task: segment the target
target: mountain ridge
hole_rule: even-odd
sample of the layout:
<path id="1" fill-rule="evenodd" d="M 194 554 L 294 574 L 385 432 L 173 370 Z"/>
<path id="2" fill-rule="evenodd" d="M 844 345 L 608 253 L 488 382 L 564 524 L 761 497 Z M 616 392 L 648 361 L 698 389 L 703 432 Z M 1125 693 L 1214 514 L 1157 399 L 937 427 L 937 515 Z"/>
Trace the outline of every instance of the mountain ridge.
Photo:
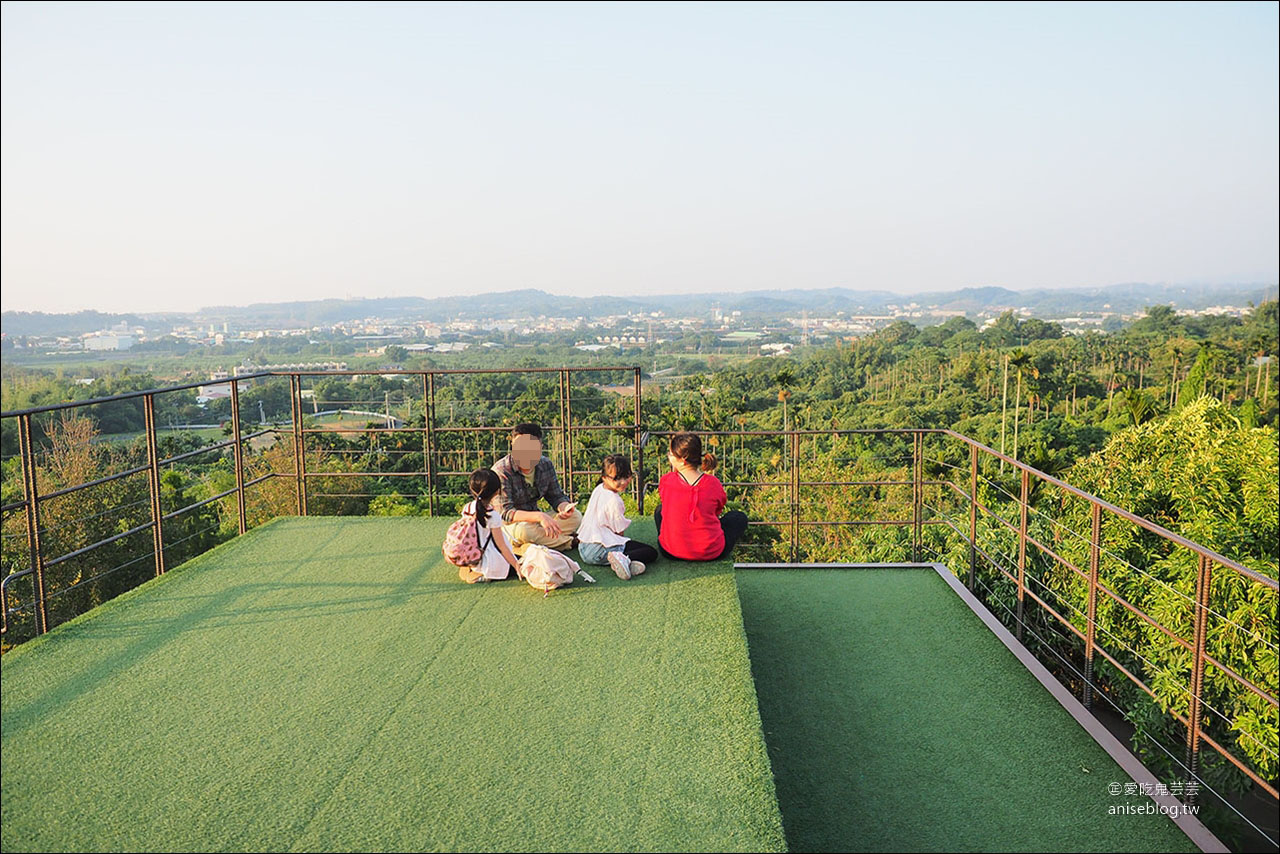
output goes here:
<path id="1" fill-rule="evenodd" d="M 1276 298 L 1276 284 L 1182 285 L 1134 283 L 1089 288 L 1012 290 L 992 285 L 906 295 L 883 290 L 858 290 L 842 287 L 819 289 L 774 289 L 729 293 L 666 294 L 646 296 L 562 296 L 531 288 L 464 296 L 333 299 L 253 303 L 245 306 L 209 306 L 194 312 L 133 312 L 116 314 L 88 310 L 74 313 L 2 312 L 0 326 L 9 335 L 75 335 L 101 330 L 120 323 L 147 328 L 171 327 L 177 323 L 296 328 L 375 318 L 391 321 L 505 320 L 542 316 L 595 318 L 610 315 L 662 312 L 667 316 L 697 316 L 718 308 L 726 313 L 737 311 L 748 317 L 775 317 L 789 312 L 883 314 L 895 307 L 914 305 L 974 315 L 1018 308 L 1046 318 L 1106 311 L 1129 314 L 1156 304 L 1172 304 L 1179 308 L 1201 309 L 1216 304 L 1242 305 Z"/>

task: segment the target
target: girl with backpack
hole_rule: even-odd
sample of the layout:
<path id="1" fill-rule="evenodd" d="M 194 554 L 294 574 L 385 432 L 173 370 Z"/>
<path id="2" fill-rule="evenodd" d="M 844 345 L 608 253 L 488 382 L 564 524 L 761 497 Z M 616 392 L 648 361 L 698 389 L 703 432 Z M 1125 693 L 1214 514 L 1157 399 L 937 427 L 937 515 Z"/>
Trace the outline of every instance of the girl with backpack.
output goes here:
<path id="1" fill-rule="evenodd" d="M 663 553 L 677 560 L 696 561 L 717 560 L 729 554 L 748 527 L 748 518 L 742 511 L 730 511 L 721 516 L 727 503 L 727 495 L 721 482 L 711 473 L 717 465 L 716 458 L 711 453 L 703 454 L 701 438 L 694 433 L 682 432 L 672 436 L 667 459 L 673 470 L 660 479 L 658 488 L 661 502 L 654 512 L 654 521 L 659 530 L 659 547 Z"/>
<path id="2" fill-rule="evenodd" d="M 497 474 L 490 469 L 477 469 L 470 475 L 469 490 L 475 499 L 463 508 L 463 522 L 472 519 L 481 555 L 479 563 L 469 566 L 459 566 L 459 577 L 468 583 L 506 579 L 513 570 L 519 575 L 518 560 L 511 551 L 510 545 L 503 530 L 501 517 L 490 505 L 502 487 Z M 446 542 L 446 558 L 450 545 Z"/>

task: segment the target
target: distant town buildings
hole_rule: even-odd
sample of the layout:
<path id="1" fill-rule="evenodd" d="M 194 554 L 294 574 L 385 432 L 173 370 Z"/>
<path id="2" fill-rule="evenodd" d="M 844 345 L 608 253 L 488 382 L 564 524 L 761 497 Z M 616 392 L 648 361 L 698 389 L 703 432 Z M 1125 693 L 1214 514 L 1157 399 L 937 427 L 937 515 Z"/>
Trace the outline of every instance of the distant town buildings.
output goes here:
<path id="1" fill-rule="evenodd" d="M 838 311 L 824 316 L 806 310 L 793 317 L 773 317 L 726 310 L 717 304 L 703 314 L 677 316 L 660 311 L 627 313 L 592 317 L 539 315 L 516 318 L 433 320 L 392 320 L 376 317 L 299 327 L 234 328 L 230 322 L 184 322 L 163 330 L 122 325 L 77 336 L 3 336 L 5 350 L 54 353 L 123 351 L 145 344 L 161 353 L 167 347 L 225 347 L 260 345 L 269 353 L 275 341 L 287 342 L 294 353 L 302 346 L 332 353 L 382 354 L 392 344 L 414 354 L 460 353 L 471 347 L 497 348 L 559 342 L 592 354 L 606 348 L 645 349 L 684 340 L 684 351 L 701 351 L 706 345 L 736 347 L 772 355 L 786 355 L 795 347 L 835 338 L 866 336 L 902 319 L 919 326 L 942 323 L 957 317 L 970 317 L 981 329 L 992 325 L 1005 310 L 1027 318 L 1033 313 L 1027 306 L 988 306 L 977 312 L 907 301 L 872 311 Z M 1037 316 L 1060 325 L 1066 333 L 1077 334 L 1108 328 L 1146 316 L 1141 310 L 1123 314 L 1106 306 L 1100 311 L 1058 317 L 1042 313 Z M 275 365 L 240 365 L 236 375 L 263 370 L 326 370 L 347 368 L 345 362 L 300 360 L 296 363 Z M 1177 309 L 1178 315 L 1248 315 L 1251 306 L 1218 305 L 1200 309 Z"/>
<path id="2" fill-rule="evenodd" d="M 320 362 L 305 362 L 282 364 L 241 364 L 233 369 L 233 375 L 238 376 L 271 371 L 285 371 L 289 372 L 304 371 L 317 371 L 348 370 L 347 362 L 329 361 Z M 224 371 L 215 371 L 211 378 L 216 379 L 228 378 L 232 375 Z"/>
<path id="3" fill-rule="evenodd" d="M 217 383 L 200 386 L 197 391 L 196 402 L 200 406 L 216 400 L 229 398 L 231 395 L 231 382 Z"/>
<path id="4" fill-rule="evenodd" d="M 103 332 L 97 332 L 84 336 L 82 340 L 83 349 L 89 351 L 126 350 L 134 346 L 138 341 L 133 335 L 127 334 Z"/>

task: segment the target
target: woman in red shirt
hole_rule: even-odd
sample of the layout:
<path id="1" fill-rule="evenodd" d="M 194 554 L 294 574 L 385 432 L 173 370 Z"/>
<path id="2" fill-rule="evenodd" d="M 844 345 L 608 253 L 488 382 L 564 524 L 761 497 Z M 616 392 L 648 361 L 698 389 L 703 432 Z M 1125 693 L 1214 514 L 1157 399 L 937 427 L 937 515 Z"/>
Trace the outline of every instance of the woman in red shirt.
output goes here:
<path id="1" fill-rule="evenodd" d="M 661 478 L 658 487 L 661 502 L 654 512 L 655 524 L 658 528 L 660 549 L 671 558 L 692 561 L 716 560 L 729 554 L 747 528 L 748 518 L 740 511 L 730 511 L 722 516 L 728 498 L 721 482 L 711 473 L 717 462 L 713 454 L 703 454 L 701 439 L 696 434 L 681 432 L 672 437 L 667 458 L 673 470 Z"/>

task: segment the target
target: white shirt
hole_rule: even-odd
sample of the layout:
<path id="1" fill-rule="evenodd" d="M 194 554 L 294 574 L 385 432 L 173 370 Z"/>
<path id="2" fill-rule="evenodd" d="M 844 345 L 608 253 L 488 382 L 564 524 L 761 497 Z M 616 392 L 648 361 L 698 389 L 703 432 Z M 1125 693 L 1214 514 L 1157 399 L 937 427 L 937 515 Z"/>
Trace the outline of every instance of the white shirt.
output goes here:
<path id="1" fill-rule="evenodd" d="M 626 544 L 629 539 L 622 534 L 631 523 L 625 516 L 625 508 L 621 496 L 601 483 L 593 491 L 577 533 L 580 542 L 598 543 L 606 547 Z"/>
<path id="2" fill-rule="evenodd" d="M 493 508 L 489 506 L 486 523 L 487 529 L 478 530 L 479 540 L 483 551 L 481 563 L 474 568 L 488 579 L 493 580 L 505 579 L 508 575 L 510 567 L 500 548 L 499 543 L 509 543 L 503 530 L 501 517 Z M 472 501 L 468 508 L 474 514 L 476 501 Z M 493 536 L 493 543 L 489 543 L 489 536 Z"/>

